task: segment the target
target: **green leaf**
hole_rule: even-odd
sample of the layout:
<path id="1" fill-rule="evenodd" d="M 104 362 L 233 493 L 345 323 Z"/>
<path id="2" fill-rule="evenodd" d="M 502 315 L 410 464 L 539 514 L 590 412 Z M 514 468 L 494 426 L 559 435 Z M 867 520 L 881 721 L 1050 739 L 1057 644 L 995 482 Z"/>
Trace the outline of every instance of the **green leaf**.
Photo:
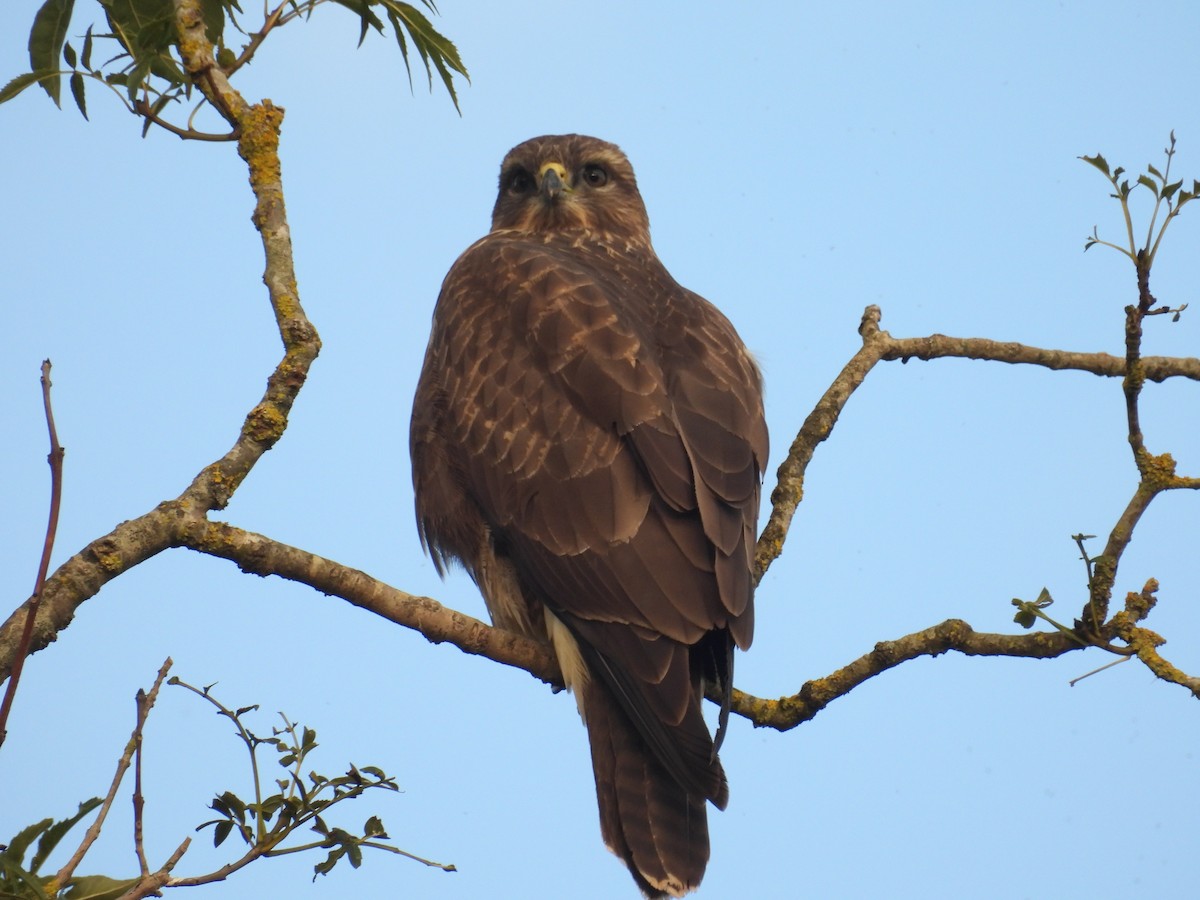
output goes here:
<path id="1" fill-rule="evenodd" d="M 44 884 L 49 881 L 49 877 L 40 877 L 24 870 L 21 866 L 9 860 L 0 851 L 0 898 L 16 900 L 20 898 L 30 898 L 30 900 L 46 900 L 48 895 Z"/>
<path id="2" fill-rule="evenodd" d="M 413 85 L 411 67 L 408 55 L 407 43 L 404 34 L 404 29 L 401 21 L 398 15 L 389 6 L 387 14 L 392 25 L 394 34 L 403 59 L 410 87 L 410 94 L 414 90 Z"/>
<path id="3" fill-rule="evenodd" d="M 163 54 L 153 57 L 151 64 L 151 73 L 166 80 L 173 86 L 182 86 L 188 81 L 174 59 L 167 55 Z"/>
<path id="4" fill-rule="evenodd" d="M 337 862 L 345 853 L 345 849 L 342 845 L 330 851 L 326 859 L 322 862 L 314 865 L 314 882 L 317 875 L 326 875 L 333 869 Z"/>
<path id="5" fill-rule="evenodd" d="M 93 45 L 93 36 L 92 34 L 93 26 L 89 25 L 85 37 L 82 54 L 82 63 L 85 70 L 92 71 L 90 62 Z"/>
<path id="6" fill-rule="evenodd" d="M 219 847 L 227 838 L 231 832 L 233 825 L 233 821 L 226 820 L 217 823 L 214 829 L 214 847 Z"/>
<path id="7" fill-rule="evenodd" d="M 1033 623 L 1037 622 L 1038 618 L 1022 600 L 1013 600 L 1013 605 L 1020 607 L 1013 618 L 1013 622 L 1026 629 L 1033 628 Z"/>
<path id="8" fill-rule="evenodd" d="M 1139 175 L 1137 181 L 1138 184 L 1145 187 L 1151 191 L 1157 199 L 1159 196 L 1159 189 L 1157 183 L 1146 175 Z"/>
<path id="9" fill-rule="evenodd" d="M 84 77 L 80 72 L 74 72 L 70 77 L 69 82 L 72 96 L 79 110 L 85 119 L 88 120 L 88 116 L 86 107 Z"/>
<path id="10" fill-rule="evenodd" d="M 1165 181 L 1164 177 L 1152 164 L 1148 164 L 1147 168 L 1150 173 L 1161 181 Z"/>
<path id="11" fill-rule="evenodd" d="M 358 13 L 360 20 L 360 34 L 357 46 L 361 46 L 370 26 L 380 33 L 383 33 L 383 23 L 370 8 L 372 0 L 332 0 L 336 3 Z"/>
<path id="12" fill-rule="evenodd" d="M 202 10 L 207 36 L 215 47 L 223 47 L 223 30 L 225 22 L 225 0 L 201 0 Z"/>
<path id="13" fill-rule="evenodd" d="M 3 87 L 0 91 L 0 103 L 6 102 L 16 96 L 29 86 L 39 82 L 41 75 L 32 72 L 20 75 L 14 78 Z"/>
<path id="14" fill-rule="evenodd" d="M 36 873 L 46 859 L 69 830 L 75 826 L 82 818 L 101 805 L 101 798 L 94 797 L 80 804 L 77 813 L 69 818 L 55 823 L 44 833 L 38 843 L 38 847 L 30 865 L 30 871 Z"/>
<path id="15" fill-rule="evenodd" d="M 245 822 L 246 804 L 238 796 L 230 791 L 226 791 L 222 797 L 232 814 L 241 822 Z"/>
<path id="16" fill-rule="evenodd" d="M 73 9 L 74 0 L 46 0 L 35 16 L 28 43 L 30 64 L 35 73 L 46 74 L 56 70 L 58 58 L 62 50 Z M 61 80 L 58 76 L 41 81 L 42 87 L 56 104 L 60 107 Z"/>
<path id="17" fill-rule="evenodd" d="M 138 91 L 151 73 L 163 78 L 176 87 L 184 84 L 185 80 L 170 54 L 177 38 L 174 20 L 173 0 L 101 0 L 112 32 L 134 63 L 125 83 L 131 100 L 135 99 Z"/>
<path id="18" fill-rule="evenodd" d="M 401 20 L 425 66 L 430 86 L 432 88 L 432 71 L 430 63 L 436 68 L 457 110 L 461 113 L 453 81 L 453 73 L 457 72 L 469 81 L 469 75 L 454 44 L 434 28 L 428 18 L 412 5 L 398 0 L 380 0 L 387 9 L 405 57 L 406 68 L 408 64 L 400 30 L 396 25 L 397 18 Z"/>
<path id="19" fill-rule="evenodd" d="M 126 84 L 127 93 L 131 101 L 136 101 L 138 92 L 149 74 L 154 58 L 145 56 L 136 62 L 133 68 L 128 74 Z"/>
<path id="20" fill-rule="evenodd" d="M 75 51 L 69 42 L 65 42 L 63 46 L 62 51 L 64 60 L 69 68 L 73 69 L 76 68 L 76 63 L 77 59 Z"/>
<path id="21" fill-rule="evenodd" d="M 11 839 L 3 852 L 3 856 L 18 864 L 21 864 L 28 848 L 36 838 L 51 827 L 55 821 L 51 818 L 47 818 L 39 822 L 26 827 L 19 832 Z"/>
<path id="22" fill-rule="evenodd" d="M 144 139 L 153 123 L 153 119 L 159 116 L 163 108 L 176 97 L 172 93 L 164 93 L 156 99 L 149 109 L 149 114 L 144 117 L 142 132 L 142 136 Z"/>
<path id="23" fill-rule="evenodd" d="M 139 878 L 119 880 L 100 875 L 92 875 L 72 879 L 65 895 L 66 900 L 116 900 L 140 880 Z"/>
<path id="24" fill-rule="evenodd" d="M 1090 164 L 1107 176 L 1111 177 L 1109 166 L 1103 155 L 1097 154 L 1095 157 L 1081 156 L 1080 159 Z"/>
<path id="25" fill-rule="evenodd" d="M 1165 185 L 1164 186 L 1161 191 L 1161 196 L 1165 199 L 1169 200 L 1182 185 L 1182 180 L 1181 180 L 1174 183 Z"/>
<path id="26" fill-rule="evenodd" d="M 381 820 L 378 816 L 371 816 L 365 823 L 363 827 L 363 834 L 364 838 L 387 837 L 385 828 Z"/>

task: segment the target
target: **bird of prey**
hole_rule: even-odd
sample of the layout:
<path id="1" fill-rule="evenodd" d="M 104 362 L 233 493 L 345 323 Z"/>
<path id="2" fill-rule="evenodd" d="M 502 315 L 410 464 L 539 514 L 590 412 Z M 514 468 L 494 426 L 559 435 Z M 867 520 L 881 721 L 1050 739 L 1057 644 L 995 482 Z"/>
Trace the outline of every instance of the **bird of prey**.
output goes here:
<path id="1" fill-rule="evenodd" d="M 418 530 L 440 574 L 453 561 L 461 562 L 481 590 L 495 625 L 550 644 L 587 727 L 604 842 L 624 862 L 646 897 L 681 896 L 699 885 L 709 857 L 706 802 L 725 808 L 729 789 L 717 752 L 728 717 L 734 646 L 746 650 L 753 636 L 752 567 L 761 482 L 768 451 L 760 372 L 732 325 L 711 303 L 676 283 L 652 250 L 647 214 L 630 163 L 616 145 L 583 135 L 537 137 L 512 149 L 503 160 L 491 231 L 460 255 L 443 282 L 413 407 L 410 437 Z M 713 686 L 724 700 L 714 741 L 701 712 L 702 697 Z"/>

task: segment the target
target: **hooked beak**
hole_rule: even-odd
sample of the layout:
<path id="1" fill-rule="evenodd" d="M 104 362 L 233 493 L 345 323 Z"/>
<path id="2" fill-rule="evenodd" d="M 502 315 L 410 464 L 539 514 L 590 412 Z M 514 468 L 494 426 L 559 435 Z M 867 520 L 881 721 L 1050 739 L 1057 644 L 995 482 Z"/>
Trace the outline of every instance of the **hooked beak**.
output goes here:
<path id="1" fill-rule="evenodd" d="M 556 162 L 547 162 L 538 170 L 538 188 L 541 195 L 546 201 L 554 201 L 562 192 L 569 192 L 567 171 L 564 166 Z"/>

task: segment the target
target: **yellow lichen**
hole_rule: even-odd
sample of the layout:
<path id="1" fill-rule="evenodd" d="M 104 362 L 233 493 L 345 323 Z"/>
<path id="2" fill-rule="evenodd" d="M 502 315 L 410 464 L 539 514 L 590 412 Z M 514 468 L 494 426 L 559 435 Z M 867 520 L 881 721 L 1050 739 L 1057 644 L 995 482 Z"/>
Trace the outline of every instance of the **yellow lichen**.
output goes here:
<path id="1" fill-rule="evenodd" d="M 244 428 L 244 433 L 254 441 L 273 443 L 283 434 L 287 423 L 286 416 L 275 406 L 260 403 L 248 416 Z"/>
<path id="2" fill-rule="evenodd" d="M 1176 463 L 1170 453 L 1155 455 L 1143 450 L 1138 456 L 1137 462 L 1143 480 L 1148 487 L 1155 489 L 1164 489 L 1172 486 L 1176 478 Z"/>

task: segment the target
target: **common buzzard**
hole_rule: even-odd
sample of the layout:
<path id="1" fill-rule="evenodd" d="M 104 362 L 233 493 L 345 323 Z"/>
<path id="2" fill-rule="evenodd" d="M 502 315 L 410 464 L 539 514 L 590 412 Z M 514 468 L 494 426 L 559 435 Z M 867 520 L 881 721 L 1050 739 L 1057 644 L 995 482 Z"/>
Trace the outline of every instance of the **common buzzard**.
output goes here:
<path id="1" fill-rule="evenodd" d="M 717 754 L 728 716 L 735 644 L 745 650 L 753 638 L 752 565 L 761 481 L 769 447 L 759 370 L 731 324 L 712 304 L 676 283 L 651 248 L 648 218 L 630 163 L 617 146 L 588 136 L 537 137 L 510 150 L 502 164 L 491 232 L 461 254 L 443 283 L 413 407 L 411 445 L 417 517 L 422 540 L 439 571 L 459 560 L 478 584 L 495 625 L 550 643 L 588 729 L 603 838 L 648 897 L 680 896 L 700 884 L 709 855 L 705 801 L 724 809 L 729 789 Z M 708 685 L 724 696 L 715 742 L 704 721 L 700 703 Z"/>

